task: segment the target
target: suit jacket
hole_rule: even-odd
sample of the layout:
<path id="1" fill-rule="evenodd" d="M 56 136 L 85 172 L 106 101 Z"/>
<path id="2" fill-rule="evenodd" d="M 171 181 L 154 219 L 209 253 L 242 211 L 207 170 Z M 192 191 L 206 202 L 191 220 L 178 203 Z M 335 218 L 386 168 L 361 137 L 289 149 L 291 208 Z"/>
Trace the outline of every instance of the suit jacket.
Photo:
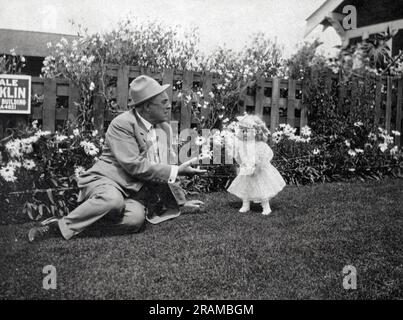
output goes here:
<path id="1" fill-rule="evenodd" d="M 162 139 L 166 137 L 165 141 L 160 146 L 165 145 L 167 148 L 162 148 L 161 163 L 153 163 L 148 160 L 147 154 L 152 142 L 147 140 L 147 130 L 135 111 L 131 110 L 123 113 L 113 119 L 109 126 L 105 136 L 105 140 L 101 156 L 94 166 L 88 170 L 78 178 L 77 182 L 81 190 L 79 198 L 81 201 L 86 198 L 87 190 L 101 184 L 109 184 L 115 186 L 126 196 L 132 195 L 138 192 L 142 188 L 145 183 L 163 183 L 167 184 L 171 170 L 171 165 L 168 164 L 174 155 L 171 151 L 171 139 L 172 135 L 171 128 L 168 123 L 162 123 L 156 126 L 157 135 Z M 178 206 L 186 202 L 183 190 L 177 186 L 169 184 L 170 189 L 174 198 L 175 198 Z M 179 209 L 177 209 L 175 214 L 178 215 Z M 158 214 L 153 211 L 153 215 Z"/>

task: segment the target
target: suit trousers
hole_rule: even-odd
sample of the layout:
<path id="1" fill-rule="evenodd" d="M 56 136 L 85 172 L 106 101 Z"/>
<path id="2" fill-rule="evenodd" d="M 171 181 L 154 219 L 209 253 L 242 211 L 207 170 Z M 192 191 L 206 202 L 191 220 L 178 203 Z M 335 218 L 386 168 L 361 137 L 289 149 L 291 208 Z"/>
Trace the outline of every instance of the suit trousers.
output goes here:
<path id="1" fill-rule="evenodd" d="M 89 189 L 86 193 L 85 201 L 69 214 L 58 221 L 59 228 L 64 238 L 69 239 L 85 230 L 92 225 L 102 224 L 101 228 L 107 232 L 130 233 L 138 232 L 144 224 L 146 212 L 145 206 L 139 201 L 129 198 L 125 198 L 120 190 L 113 185 L 105 184 L 101 184 Z"/>

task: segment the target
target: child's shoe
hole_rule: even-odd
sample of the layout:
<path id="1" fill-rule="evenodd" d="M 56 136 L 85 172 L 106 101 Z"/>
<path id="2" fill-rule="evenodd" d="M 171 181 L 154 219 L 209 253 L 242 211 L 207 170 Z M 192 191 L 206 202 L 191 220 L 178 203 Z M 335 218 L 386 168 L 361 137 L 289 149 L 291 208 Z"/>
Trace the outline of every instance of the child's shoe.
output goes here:
<path id="1" fill-rule="evenodd" d="M 262 214 L 264 215 L 268 215 L 272 212 L 270 206 L 269 202 L 267 201 L 268 202 L 263 202 L 262 205 L 263 209 Z"/>
<path id="2" fill-rule="evenodd" d="M 250 211 L 250 202 L 248 201 L 243 201 L 243 204 L 239 211 L 241 213 L 245 213 L 249 211 Z"/>

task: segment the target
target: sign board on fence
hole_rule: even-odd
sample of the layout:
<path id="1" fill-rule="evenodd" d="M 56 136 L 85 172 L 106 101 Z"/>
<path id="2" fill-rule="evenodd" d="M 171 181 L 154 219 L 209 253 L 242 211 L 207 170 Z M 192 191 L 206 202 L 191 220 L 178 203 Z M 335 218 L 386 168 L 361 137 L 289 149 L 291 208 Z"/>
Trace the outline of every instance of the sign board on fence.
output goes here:
<path id="1" fill-rule="evenodd" d="M 19 114 L 31 114 L 31 76 L 21 75 L 14 75 L 0 74 L 0 113 Z"/>

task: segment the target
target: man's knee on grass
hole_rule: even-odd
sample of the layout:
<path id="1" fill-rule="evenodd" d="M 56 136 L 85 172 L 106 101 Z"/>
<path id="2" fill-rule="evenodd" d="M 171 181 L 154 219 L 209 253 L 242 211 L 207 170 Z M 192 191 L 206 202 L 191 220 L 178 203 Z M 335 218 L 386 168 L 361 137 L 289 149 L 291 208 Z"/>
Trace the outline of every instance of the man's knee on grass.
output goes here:
<path id="1" fill-rule="evenodd" d="M 119 213 L 123 211 L 125 207 L 125 203 L 124 199 L 122 195 L 118 190 L 113 190 L 113 189 L 107 193 L 102 193 L 97 195 L 96 197 L 104 202 L 105 209 L 107 212 L 114 213 Z"/>
<path id="2" fill-rule="evenodd" d="M 133 233 L 139 232 L 142 228 L 144 226 L 145 220 L 146 210 L 144 206 L 140 203 L 134 200 L 126 200 L 126 202 L 123 219 L 122 220 L 122 225 L 124 225 L 128 232 Z"/>

